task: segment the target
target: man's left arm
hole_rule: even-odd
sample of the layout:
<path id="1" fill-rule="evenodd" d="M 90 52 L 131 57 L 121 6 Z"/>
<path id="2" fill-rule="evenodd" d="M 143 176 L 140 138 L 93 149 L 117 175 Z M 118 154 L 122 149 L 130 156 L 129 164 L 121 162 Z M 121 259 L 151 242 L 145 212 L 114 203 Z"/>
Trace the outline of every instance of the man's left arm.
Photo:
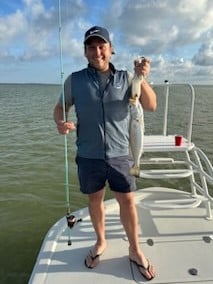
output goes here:
<path id="1" fill-rule="evenodd" d="M 146 110 L 151 111 L 155 111 L 157 107 L 157 102 L 156 95 L 154 91 L 148 82 L 144 79 L 141 85 L 141 92 L 140 101 L 142 105 L 142 107 Z"/>

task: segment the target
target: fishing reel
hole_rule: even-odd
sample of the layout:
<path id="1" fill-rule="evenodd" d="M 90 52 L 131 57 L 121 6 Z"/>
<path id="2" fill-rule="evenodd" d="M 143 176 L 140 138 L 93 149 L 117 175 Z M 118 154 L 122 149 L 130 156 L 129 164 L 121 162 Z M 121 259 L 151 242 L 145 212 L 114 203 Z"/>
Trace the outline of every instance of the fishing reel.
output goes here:
<path id="1" fill-rule="evenodd" d="M 77 218 L 73 215 L 69 213 L 66 215 L 67 223 L 68 226 L 71 230 L 73 228 L 75 224 L 82 221 L 81 217 L 80 219 L 75 219 Z"/>
<path id="2" fill-rule="evenodd" d="M 70 229 L 72 229 L 75 225 L 76 224 L 79 222 L 83 221 L 82 220 L 81 218 L 78 219 L 73 215 L 69 213 L 68 212 L 66 216 L 67 222 L 67 224 Z M 70 234 L 69 233 L 68 245 L 70 246 L 72 243 Z"/>

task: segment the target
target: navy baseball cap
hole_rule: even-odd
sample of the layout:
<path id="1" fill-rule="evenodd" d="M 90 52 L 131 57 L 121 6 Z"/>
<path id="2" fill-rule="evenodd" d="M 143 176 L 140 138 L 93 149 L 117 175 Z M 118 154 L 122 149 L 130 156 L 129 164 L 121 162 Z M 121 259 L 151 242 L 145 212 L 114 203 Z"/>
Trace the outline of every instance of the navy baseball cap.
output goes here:
<path id="1" fill-rule="evenodd" d="M 91 28 L 87 31 L 86 31 L 84 39 L 84 44 L 85 44 L 87 40 L 93 37 L 98 37 L 102 39 L 106 42 L 111 43 L 109 35 L 109 32 L 105 28 L 98 26 L 94 26 Z"/>

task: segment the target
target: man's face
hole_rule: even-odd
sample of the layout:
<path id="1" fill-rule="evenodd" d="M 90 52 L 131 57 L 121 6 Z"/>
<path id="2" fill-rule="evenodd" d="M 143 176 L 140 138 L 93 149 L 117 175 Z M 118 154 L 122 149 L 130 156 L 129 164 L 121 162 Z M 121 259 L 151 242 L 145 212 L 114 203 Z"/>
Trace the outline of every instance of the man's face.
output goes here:
<path id="1" fill-rule="evenodd" d="M 88 60 L 88 61 L 93 67 L 102 72 L 107 71 L 109 68 L 109 63 L 111 56 L 112 52 L 112 48 L 110 44 L 111 43 L 106 42 L 102 39 L 99 37 L 91 37 L 93 38 L 89 39 L 85 46 L 85 55 Z"/>

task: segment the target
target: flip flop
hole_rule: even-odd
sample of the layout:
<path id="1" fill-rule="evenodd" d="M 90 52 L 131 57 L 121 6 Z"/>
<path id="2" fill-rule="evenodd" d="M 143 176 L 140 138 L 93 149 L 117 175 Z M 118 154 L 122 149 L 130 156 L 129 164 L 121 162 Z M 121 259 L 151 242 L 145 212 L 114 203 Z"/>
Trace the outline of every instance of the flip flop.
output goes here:
<path id="1" fill-rule="evenodd" d="M 140 268 L 141 268 L 146 271 L 151 275 L 151 274 L 150 270 L 151 266 L 148 260 L 147 259 L 148 263 L 147 267 L 145 267 L 141 264 L 140 264 L 135 261 L 131 259 L 130 258 L 130 262 L 134 263 L 137 267 L 140 273 L 145 279 L 149 281 L 150 280 L 151 280 L 156 276 L 151 276 L 151 278 L 149 278 L 142 272 Z"/>
<path id="2" fill-rule="evenodd" d="M 94 257 L 93 255 L 91 250 L 90 250 L 88 255 L 87 256 L 85 260 L 85 266 L 90 269 L 91 269 L 95 268 L 98 264 L 99 263 L 99 259 L 102 253 L 98 254 L 97 253 Z M 89 266 L 87 263 L 87 258 L 90 258 L 91 262 L 91 263 Z"/>

